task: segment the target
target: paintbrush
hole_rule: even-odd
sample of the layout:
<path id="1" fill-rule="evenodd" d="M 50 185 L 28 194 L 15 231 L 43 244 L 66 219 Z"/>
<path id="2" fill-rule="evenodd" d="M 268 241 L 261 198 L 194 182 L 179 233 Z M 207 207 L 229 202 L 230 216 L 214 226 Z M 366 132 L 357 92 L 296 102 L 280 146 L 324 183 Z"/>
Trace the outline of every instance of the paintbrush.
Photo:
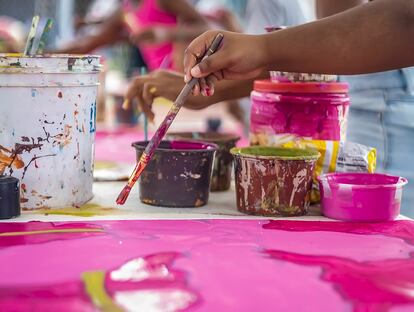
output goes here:
<path id="1" fill-rule="evenodd" d="M 126 185 L 117 198 L 116 203 L 120 205 L 124 204 L 128 197 L 132 188 L 151 159 L 156 149 L 165 135 L 168 129 L 177 115 L 191 91 L 198 81 L 198 78 L 192 78 L 184 87 L 173 104 L 167 115 L 146 147 L 132 173 Z M 223 34 L 219 33 L 214 40 L 202 59 L 203 60 L 215 52 L 218 48 L 223 38 Z"/>
<path id="2" fill-rule="evenodd" d="M 144 121 L 144 138 L 146 142 L 148 139 L 148 118 L 146 114 L 145 113 L 143 117 Z M 145 66 L 141 67 L 140 72 L 141 76 L 146 75 L 147 72 Z"/>
<path id="3" fill-rule="evenodd" d="M 53 25 L 53 20 L 49 18 L 46 23 L 44 27 L 43 31 L 41 35 L 37 51 L 36 50 L 36 55 L 40 55 L 43 54 L 48 38 L 49 33 Z"/>
<path id="4" fill-rule="evenodd" d="M 39 21 L 39 16 L 37 15 L 33 17 L 30 30 L 29 33 L 26 43 L 25 49 L 23 55 L 31 55 L 31 51 L 33 46 Z"/>

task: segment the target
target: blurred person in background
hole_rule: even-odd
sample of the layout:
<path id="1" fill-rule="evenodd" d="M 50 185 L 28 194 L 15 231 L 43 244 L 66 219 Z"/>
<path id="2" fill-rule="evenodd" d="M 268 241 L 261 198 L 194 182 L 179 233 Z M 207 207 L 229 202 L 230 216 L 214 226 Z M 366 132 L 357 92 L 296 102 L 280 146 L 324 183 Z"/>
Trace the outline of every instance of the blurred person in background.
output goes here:
<path id="1" fill-rule="evenodd" d="M 377 148 L 377 171 L 406 177 L 410 181 L 404 194 L 402 208 L 402 213 L 410 217 L 414 217 L 414 167 L 412 163 L 412 158 L 414 154 L 414 67 L 363 75 L 340 76 L 340 80 L 349 83 L 351 102 L 349 119 L 348 123 L 347 140 Z M 368 0 L 354 0 L 350 1 L 336 0 L 316 0 L 317 18 L 323 18 L 369 2 Z M 358 28 L 350 31 L 359 31 Z"/>
<path id="2" fill-rule="evenodd" d="M 174 63 L 174 43 L 187 42 L 195 37 L 207 29 L 207 24 L 203 17 L 196 11 L 192 5 L 185 0 L 128 0 L 122 2 L 120 8 L 104 21 L 95 34 L 80 38 L 73 42 L 59 49 L 58 52 L 63 53 L 89 53 L 97 48 L 113 44 L 120 41 L 129 40 L 138 46 L 144 58 L 149 70 L 157 69 L 161 64 L 165 58 L 169 58 L 169 62 L 168 67 L 182 69 L 182 62 Z"/>
<path id="3" fill-rule="evenodd" d="M 20 22 L 12 18 L 5 16 L 0 16 L 0 53 L 13 53 L 22 52 L 24 48 L 25 42 L 25 32 L 24 25 Z"/>
<path id="4" fill-rule="evenodd" d="M 242 24 L 239 28 L 244 30 L 245 33 L 252 34 L 261 34 L 266 32 L 265 26 L 292 26 L 304 23 L 308 21 L 304 14 L 303 9 L 297 0 L 247 0 L 244 16 L 238 17 Z M 141 105 L 144 112 L 152 119 L 154 114 L 151 110 L 152 103 L 155 97 L 164 97 L 170 100 L 174 100 L 184 85 L 183 80 L 183 73 L 161 70 L 145 76 L 135 78 L 130 85 L 126 95 L 127 99 L 132 101 L 135 97 Z M 219 81 L 214 88 L 214 95 L 206 97 L 198 97 L 190 95 L 184 106 L 190 109 L 202 109 L 219 102 L 234 100 L 243 98 L 249 96 L 253 88 L 253 79 L 242 81 Z M 249 99 L 245 99 L 241 102 L 243 111 L 234 105 L 230 106 L 232 113 L 238 120 L 242 120 L 247 129 L 249 114 L 250 103 Z M 264 78 L 268 78 L 270 74 L 266 71 L 259 77 Z M 214 12 L 213 6 L 210 2 L 208 11 Z"/>

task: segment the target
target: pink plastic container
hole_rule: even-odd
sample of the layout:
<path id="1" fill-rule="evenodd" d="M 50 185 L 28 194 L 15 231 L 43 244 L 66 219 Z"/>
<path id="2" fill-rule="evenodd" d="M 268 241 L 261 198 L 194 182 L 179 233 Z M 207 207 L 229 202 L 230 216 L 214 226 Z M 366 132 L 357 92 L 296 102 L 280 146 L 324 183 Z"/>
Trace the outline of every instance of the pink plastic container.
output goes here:
<path id="1" fill-rule="evenodd" d="M 348 85 L 344 83 L 273 83 L 267 80 L 261 80 L 255 81 L 254 90 L 251 94 L 251 127 L 250 131 L 252 144 L 260 144 L 260 142 L 255 142 L 255 138 L 261 138 L 265 137 L 265 141 L 272 144 L 279 139 L 289 135 L 294 138 L 301 139 L 321 140 L 344 141 L 346 132 L 347 120 L 349 104 Z"/>
<path id="2" fill-rule="evenodd" d="M 318 177 L 320 188 L 322 214 L 327 217 L 344 221 L 367 222 L 380 222 L 393 220 L 399 215 L 403 188 L 409 182 L 405 178 L 383 174 L 355 173 L 330 173 Z"/>

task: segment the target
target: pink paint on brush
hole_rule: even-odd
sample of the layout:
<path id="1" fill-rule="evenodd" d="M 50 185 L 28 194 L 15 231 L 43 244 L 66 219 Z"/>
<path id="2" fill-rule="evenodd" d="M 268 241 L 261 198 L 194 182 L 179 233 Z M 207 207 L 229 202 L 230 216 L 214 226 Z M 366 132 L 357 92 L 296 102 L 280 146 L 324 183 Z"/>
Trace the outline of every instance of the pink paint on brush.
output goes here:
<path id="1" fill-rule="evenodd" d="M 321 200 L 322 214 L 328 217 L 345 221 L 364 222 L 373 222 L 390 221 L 395 219 L 399 215 L 403 188 L 407 183 L 406 178 L 382 174 L 352 173 L 331 173 L 318 177 L 321 194 Z"/>
<path id="2" fill-rule="evenodd" d="M 400 221 L 371 224 L 336 222 L 271 221 L 263 220 L 207 220 L 127 221 L 123 220 L 80 223 L 0 223 L 0 311 L 95 311 L 111 304 L 125 311 L 132 305 L 144 311 L 166 311 L 166 303 L 175 310 L 197 311 L 409 311 L 414 309 L 413 285 L 414 275 L 414 221 Z M 62 240 L 68 233 L 33 233 L 38 230 L 85 229 L 81 235 Z M 101 304 L 96 289 L 106 296 L 107 301 Z M 95 276 L 103 276 L 91 287 L 90 281 Z M 35 237 L 45 237 L 43 241 L 31 240 Z M 101 230 L 98 235 L 87 230 Z"/>

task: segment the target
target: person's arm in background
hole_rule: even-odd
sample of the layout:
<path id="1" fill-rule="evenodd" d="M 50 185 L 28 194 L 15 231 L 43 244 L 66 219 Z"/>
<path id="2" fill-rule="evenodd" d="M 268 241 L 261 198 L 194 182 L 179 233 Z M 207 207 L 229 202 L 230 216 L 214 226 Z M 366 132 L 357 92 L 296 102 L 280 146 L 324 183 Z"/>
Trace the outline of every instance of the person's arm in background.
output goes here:
<path id="1" fill-rule="evenodd" d="M 185 64 L 186 82 L 193 75 L 198 78 L 207 76 L 213 73 L 216 79 L 243 79 L 256 77 L 258 73 L 267 68 L 293 72 L 305 72 L 335 74 L 358 74 L 382 71 L 410 66 L 414 64 L 414 19 L 414 0 L 377 0 L 314 22 L 268 34 L 260 36 L 250 36 L 225 32 L 222 46 L 217 52 L 197 66 L 197 55 L 203 55 L 206 49 L 211 43 L 218 31 L 210 31 L 195 39 L 188 48 L 185 57 Z"/>
<path id="2" fill-rule="evenodd" d="M 123 31 L 124 29 L 124 23 L 122 11 L 118 10 L 107 19 L 100 27 L 96 34 L 77 39 L 73 42 L 72 42 L 53 52 L 58 53 L 67 53 L 86 54 L 100 47 L 111 44 L 124 39 L 127 39 Z"/>
<path id="3" fill-rule="evenodd" d="M 159 97 L 163 97 L 171 101 L 175 100 L 181 90 L 184 86 L 183 78 L 183 74 L 171 71 L 159 70 L 144 76 L 136 77 L 129 85 L 125 98 L 131 103 L 136 99 L 141 110 L 152 120 L 154 116 L 151 108 L 154 98 Z M 254 79 L 249 80 L 233 81 L 221 81 L 216 84 L 214 95 L 206 97 L 199 97 L 190 95 L 186 101 L 184 106 L 190 109 L 199 110 L 219 102 L 241 98 L 249 95 L 253 87 Z M 264 72 L 261 76 L 268 77 L 268 72 Z"/>
<path id="4" fill-rule="evenodd" d="M 369 0 L 316 0 L 316 14 L 318 19 L 326 17 L 342 12 L 359 5 L 364 4 L 369 2 Z"/>
<path id="5" fill-rule="evenodd" d="M 187 42 L 193 39 L 208 29 L 207 23 L 194 7 L 185 0 L 157 0 L 160 7 L 164 10 L 176 16 L 178 21 L 178 25 L 174 27 L 167 27 L 162 25 L 150 27 L 137 31 L 130 36 L 131 40 L 137 44 L 144 42 L 154 43 L 165 42 Z"/>

